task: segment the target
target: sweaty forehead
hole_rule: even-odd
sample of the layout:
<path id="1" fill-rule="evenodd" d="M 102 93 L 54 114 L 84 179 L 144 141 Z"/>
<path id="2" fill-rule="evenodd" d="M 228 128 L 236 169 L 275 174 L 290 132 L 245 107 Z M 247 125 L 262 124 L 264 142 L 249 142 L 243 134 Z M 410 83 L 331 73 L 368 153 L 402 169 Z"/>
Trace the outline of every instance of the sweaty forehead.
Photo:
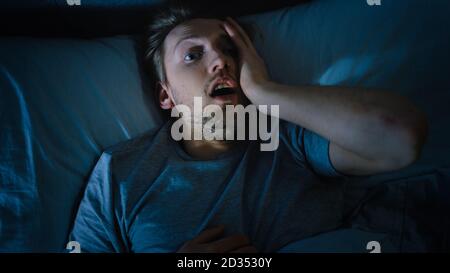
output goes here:
<path id="1" fill-rule="evenodd" d="M 191 37 L 202 38 L 208 38 L 217 37 L 225 32 L 222 25 L 223 22 L 217 19 L 193 19 L 179 25 L 172 30 L 170 32 L 167 36 L 164 43 L 167 52 L 175 49 L 175 46 L 187 38 Z"/>

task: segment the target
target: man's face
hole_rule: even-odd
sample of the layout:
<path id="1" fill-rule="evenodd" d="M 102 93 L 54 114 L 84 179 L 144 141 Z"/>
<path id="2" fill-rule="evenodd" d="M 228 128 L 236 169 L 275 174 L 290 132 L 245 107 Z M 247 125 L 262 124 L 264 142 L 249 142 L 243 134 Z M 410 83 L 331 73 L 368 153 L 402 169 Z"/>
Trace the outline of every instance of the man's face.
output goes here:
<path id="1" fill-rule="evenodd" d="M 175 105 L 183 104 L 193 108 L 193 97 L 202 97 L 203 106 L 214 104 L 223 107 L 228 104 L 236 105 L 244 103 L 245 97 L 239 85 L 238 64 L 238 55 L 236 47 L 222 27 L 222 21 L 214 19 L 193 19 L 174 28 L 167 36 L 164 43 L 164 63 L 167 82 L 162 84 L 163 88 L 160 94 L 160 103 L 162 108 L 170 109 Z M 225 92 L 216 91 L 217 87 L 231 87 L 231 89 L 221 89 Z"/>

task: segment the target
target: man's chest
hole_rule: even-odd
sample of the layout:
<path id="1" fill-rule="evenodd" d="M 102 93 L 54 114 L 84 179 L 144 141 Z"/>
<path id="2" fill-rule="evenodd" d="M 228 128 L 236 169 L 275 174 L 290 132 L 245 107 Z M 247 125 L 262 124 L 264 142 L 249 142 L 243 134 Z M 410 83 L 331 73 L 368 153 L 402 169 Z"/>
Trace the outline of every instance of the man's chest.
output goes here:
<path id="1" fill-rule="evenodd" d="M 127 216 L 127 236 L 132 250 L 139 252 L 167 252 L 174 251 L 185 242 L 193 238 L 203 229 L 220 224 L 225 225 L 229 234 L 242 233 L 247 235 L 261 248 L 268 248 L 289 229 L 304 229 L 308 231 L 314 227 L 329 226 L 330 216 L 320 215 L 324 205 L 320 193 L 324 189 L 312 187 L 316 178 L 310 173 L 300 169 L 296 171 L 288 164 L 270 162 L 275 165 L 261 167 L 252 160 L 243 160 L 233 166 L 218 168 L 207 168 L 200 166 L 189 166 L 188 170 L 176 165 L 166 167 L 160 176 L 155 179 L 132 209 L 133 213 Z M 324 204 L 327 206 L 336 208 L 336 204 Z"/>

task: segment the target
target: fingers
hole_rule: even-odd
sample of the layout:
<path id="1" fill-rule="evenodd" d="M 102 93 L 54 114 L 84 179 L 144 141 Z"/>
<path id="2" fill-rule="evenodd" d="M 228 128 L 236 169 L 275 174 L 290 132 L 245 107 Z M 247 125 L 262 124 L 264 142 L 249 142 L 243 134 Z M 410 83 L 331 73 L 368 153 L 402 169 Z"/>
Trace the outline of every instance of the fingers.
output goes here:
<path id="1" fill-rule="evenodd" d="M 207 229 L 201 232 L 198 236 L 182 245 L 180 249 L 176 252 L 183 253 L 227 253 L 231 252 L 236 253 L 253 253 L 257 252 L 256 248 L 250 245 L 250 241 L 248 237 L 244 235 L 233 235 L 228 237 L 222 238 L 225 229 L 226 228 L 222 225 Z"/>
<path id="2" fill-rule="evenodd" d="M 232 235 L 234 236 L 227 237 L 214 242 L 210 244 L 211 249 L 217 252 L 221 253 L 228 252 L 245 247 L 250 245 L 250 241 L 249 241 L 248 237 L 247 237 L 243 235 Z"/>
<path id="3" fill-rule="evenodd" d="M 258 252 L 256 248 L 253 246 L 247 246 L 240 248 L 230 252 L 231 253 L 256 253 Z"/>
<path id="4" fill-rule="evenodd" d="M 201 232 L 198 236 L 191 240 L 192 242 L 193 243 L 198 244 L 207 243 L 219 238 L 222 234 L 223 235 L 225 228 L 223 225 L 220 225 L 215 227 L 207 229 Z"/>
<path id="5" fill-rule="evenodd" d="M 243 39 L 240 35 L 235 28 L 234 29 L 230 23 L 225 22 L 224 25 L 225 30 L 241 51 L 246 48 L 248 47 L 245 43 Z"/>
<path id="6" fill-rule="evenodd" d="M 227 17 L 225 22 L 231 25 L 233 29 L 235 29 L 237 33 L 242 40 L 246 46 L 250 47 L 252 44 L 250 39 L 246 33 L 242 28 L 235 20 L 230 17 Z"/>

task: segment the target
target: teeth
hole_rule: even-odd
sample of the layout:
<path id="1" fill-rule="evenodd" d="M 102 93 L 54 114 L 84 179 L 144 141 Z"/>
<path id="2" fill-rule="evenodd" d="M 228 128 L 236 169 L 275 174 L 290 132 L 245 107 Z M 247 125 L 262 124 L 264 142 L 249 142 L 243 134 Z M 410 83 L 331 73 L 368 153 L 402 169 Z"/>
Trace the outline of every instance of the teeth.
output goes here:
<path id="1" fill-rule="evenodd" d="M 216 86 L 214 90 L 215 90 L 223 88 L 230 87 L 229 85 L 224 84 L 220 84 Z"/>

